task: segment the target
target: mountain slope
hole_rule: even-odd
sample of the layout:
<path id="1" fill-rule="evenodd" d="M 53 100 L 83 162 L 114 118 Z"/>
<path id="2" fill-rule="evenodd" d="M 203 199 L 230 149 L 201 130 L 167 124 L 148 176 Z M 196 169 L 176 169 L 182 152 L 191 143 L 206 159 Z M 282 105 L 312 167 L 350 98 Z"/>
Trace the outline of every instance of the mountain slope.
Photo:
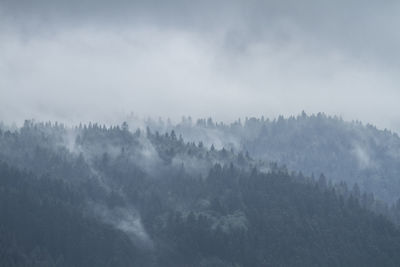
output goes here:
<path id="1" fill-rule="evenodd" d="M 345 186 L 331 186 L 323 176 L 317 181 L 301 174 L 289 174 L 285 168 L 256 162 L 244 153 L 235 154 L 229 150 L 208 149 L 202 144 L 186 143 L 173 132 L 166 134 L 139 131 L 130 132 L 126 125 L 106 128 L 95 125 L 69 128 L 63 126 L 28 123 L 16 132 L 5 131 L 0 134 L 1 151 L 0 158 L 9 164 L 0 164 L 0 265 L 15 266 L 104 266 L 399 266 L 400 230 L 385 218 L 377 215 L 367 209 L 374 200 L 357 189 L 344 191 Z"/>
<path id="2" fill-rule="evenodd" d="M 335 182 L 344 181 L 350 185 L 357 183 L 362 190 L 373 193 L 380 199 L 388 203 L 394 203 L 400 196 L 400 139 L 398 135 L 387 130 L 379 130 L 371 125 L 364 125 L 358 122 L 346 122 L 336 117 L 329 117 L 323 114 L 308 116 L 304 112 L 301 116 L 286 118 L 280 117 L 274 120 L 250 118 L 242 122 L 238 121 L 228 125 L 220 123 L 214 123 L 211 119 L 198 121 L 194 124 L 187 118 L 177 125 L 148 122 L 154 129 L 174 130 L 189 140 L 201 140 L 209 146 L 213 143 L 219 147 L 233 147 L 237 150 L 248 151 L 253 158 L 268 162 L 275 162 L 286 165 L 290 169 L 300 171 L 308 175 L 324 173 L 327 178 Z"/>

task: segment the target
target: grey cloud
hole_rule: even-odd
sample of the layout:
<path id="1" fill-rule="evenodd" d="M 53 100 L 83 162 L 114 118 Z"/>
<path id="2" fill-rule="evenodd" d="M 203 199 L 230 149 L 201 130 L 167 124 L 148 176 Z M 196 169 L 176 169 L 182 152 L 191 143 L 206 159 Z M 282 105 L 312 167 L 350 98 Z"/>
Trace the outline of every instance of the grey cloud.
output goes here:
<path id="1" fill-rule="evenodd" d="M 393 50 L 399 45 L 399 37 L 394 34 L 399 25 L 398 14 L 400 6 L 396 1 L 387 1 L 383 4 L 376 2 L 367 3 L 358 0 L 348 1 L 319 1 L 315 0 L 297 1 L 292 0 L 280 1 L 275 0 L 263 1 L 259 0 L 239 1 L 189 1 L 179 0 L 161 1 L 157 0 L 143 1 L 133 1 L 119 0 L 115 1 L 73 0 L 69 1 L 59 0 L 17 1 L 3 0 L 2 4 L 3 16 L 9 19 L 10 24 L 18 25 L 31 26 L 32 30 L 49 29 L 62 25 L 71 27 L 89 24 L 125 27 L 133 24 L 142 25 L 155 25 L 159 27 L 177 28 L 191 31 L 214 32 L 222 29 L 230 33 L 237 32 L 246 39 L 240 42 L 258 41 L 264 39 L 278 41 L 282 43 L 295 41 L 300 35 L 312 47 L 325 46 L 349 49 L 351 53 L 367 59 L 372 56 L 384 57 L 386 61 L 390 60 L 394 57 Z"/>
<path id="2" fill-rule="evenodd" d="M 11 121 L 27 118 L 54 119 L 66 121 L 95 120 L 114 122 L 117 114 L 125 114 L 133 111 L 139 115 L 162 116 L 177 118 L 183 115 L 198 117 L 214 116 L 219 120 L 229 120 L 245 116 L 270 116 L 296 114 L 303 110 L 341 115 L 347 119 L 360 119 L 397 130 L 400 126 L 396 115 L 399 111 L 396 99 L 400 98 L 398 87 L 399 38 L 396 34 L 400 22 L 398 18 L 399 4 L 394 1 L 382 3 L 366 3 L 362 1 L 279 1 L 275 0 L 267 1 L 125 1 L 59 0 L 17 1 L 3 0 L 0 4 L 1 15 L 0 38 L 0 119 Z"/>

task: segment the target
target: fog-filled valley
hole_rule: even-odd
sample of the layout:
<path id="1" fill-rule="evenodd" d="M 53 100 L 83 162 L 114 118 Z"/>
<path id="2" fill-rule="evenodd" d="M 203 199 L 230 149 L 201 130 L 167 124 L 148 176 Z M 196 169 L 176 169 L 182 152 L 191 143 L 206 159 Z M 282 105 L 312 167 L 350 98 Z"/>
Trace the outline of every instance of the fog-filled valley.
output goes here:
<path id="1" fill-rule="evenodd" d="M 400 206 L 397 201 L 398 154 L 394 153 L 399 142 L 397 134 L 357 122 L 348 122 L 321 114 L 308 116 L 304 113 L 296 117 L 271 119 L 250 118 L 227 125 L 213 122 L 211 118 L 194 122 L 188 117 L 176 124 L 161 120 L 139 120 L 131 118 L 119 125 L 104 126 L 95 123 L 67 126 L 61 123 L 27 121 L 20 127 L 2 125 L 0 133 L 0 252 L 0 261 L 2 266 L 356 266 L 397 266 L 400 262 Z M 361 155 L 359 151 L 368 151 L 368 155 Z"/>

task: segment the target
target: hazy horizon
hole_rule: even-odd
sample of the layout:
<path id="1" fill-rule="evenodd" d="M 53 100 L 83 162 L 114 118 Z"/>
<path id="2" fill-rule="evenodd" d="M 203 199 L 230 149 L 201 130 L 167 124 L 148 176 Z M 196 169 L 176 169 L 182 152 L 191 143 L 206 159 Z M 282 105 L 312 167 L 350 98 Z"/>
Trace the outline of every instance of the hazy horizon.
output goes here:
<path id="1" fill-rule="evenodd" d="M 54 120 L 72 123 L 83 121 L 113 122 L 131 112 L 141 117 L 162 117 L 180 121 L 181 116 L 210 117 L 227 122 L 246 117 L 270 117 L 297 115 L 304 109 L 308 114 L 321 112 L 342 117 L 346 120 L 358 120 L 395 131 L 400 132 L 399 106 L 400 92 L 398 88 L 400 55 L 397 51 L 400 40 L 395 33 L 400 22 L 398 15 L 400 4 L 393 1 L 381 4 L 358 1 L 238 1 L 208 1 L 194 2 L 175 0 L 166 2 L 154 1 L 83 1 L 14 1 L 2 0 L 0 6 L 0 121 L 21 123 L 24 119 Z"/>
<path id="2" fill-rule="evenodd" d="M 313 266 L 400 266 L 400 62 L 400 34 L 400 1 L 322 0 L 145 0 L 0 0 L 0 266 L 152 267 Z"/>

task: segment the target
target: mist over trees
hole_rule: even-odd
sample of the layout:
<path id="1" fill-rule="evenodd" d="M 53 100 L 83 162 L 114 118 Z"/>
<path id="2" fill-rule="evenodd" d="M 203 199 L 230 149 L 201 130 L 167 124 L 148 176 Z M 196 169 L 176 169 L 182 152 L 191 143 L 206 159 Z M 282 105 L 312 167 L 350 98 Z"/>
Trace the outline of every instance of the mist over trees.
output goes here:
<path id="1" fill-rule="evenodd" d="M 352 187 L 356 182 L 361 190 L 374 193 L 381 200 L 391 204 L 397 201 L 400 196 L 400 139 L 397 134 L 386 129 L 381 131 L 371 124 L 365 125 L 358 121 L 350 122 L 344 121 L 338 117 L 331 117 L 321 113 L 309 116 L 304 113 L 286 118 L 280 115 L 277 119 L 249 118 L 228 124 L 214 122 L 211 118 L 194 121 L 189 117 L 183 118 L 181 122 L 176 124 L 153 120 L 144 122 L 154 129 L 169 131 L 173 130 L 181 134 L 189 140 L 201 140 L 208 145 L 213 144 L 218 147 L 233 148 L 237 151 L 248 151 L 253 158 L 267 162 L 276 162 L 281 165 L 285 165 L 292 170 L 301 171 L 305 174 L 318 176 L 322 173 L 330 180 L 337 183 L 344 181 Z"/>
<path id="2" fill-rule="evenodd" d="M 0 267 L 241 267 L 400 266 L 400 58 L 399 47 L 400 1 L 240 0 L 208 0 L 196 1 L 174 0 L 113 0 L 0 0 Z"/>
<path id="3" fill-rule="evenodd" d="M 316 116 L 274 121 L 250 119 L 227 126 L 214 123 L 211 119 L 197 124 L 176 125 L 167 131 L 149 124 L 147 128 L 135 129 L 128 123 L 116 126 L 105 126 L 93 123 L 71 127 L 56 123 L 38 123 L 28 120 L 21 128 L 9 129 L 3 125 L 0 132 L 0 265 L 9 266 L 356 266 L 398 266 L 400 262 L 399 204 L 388 205 L 357 185 L 353 185 L 354 180 L 338 182 L 326 175 L 312 176 L 272 161 L 281 146 L 284 155 L 292 145 L 294 155 L 312 141 L 318 145 L 328 133 L 336 137 L 327 140 L 338 138 L 331 130 L 347 124 L 350 134 L 355 129 L 365 129 L 378 137 L 385 134 L 396 142 L 397 135 L 337 119 Z M 201 136 L 211 130 L 228 137 L 220 143 L 210 143 L 210 138 L 198 141 L 193 141 L 195 132 Z M 301 131 L 308 131 L 309 139 L 296 138 L 289 144 L 285 143 L 289 138 L 299 136 Z M 293 121 L 304 126 L 293 133 Z M 243 142 L 231 143 L 240 132 Z M 316 148 L 312 159 L 325 154 Z M 272 153 L 268 161 L 260 160 L 268 151 Z M 344 143 L 350 142 L 348 134 L 342 137 Z M 257 135 L 243 137 L 251 131 Z M 311 122 L 315 124 L 313 128 L 307 128 Z M 260 146 L 256 147 L 256 140 L 260 140 Z M 183 134 L 192 131 L 188 138 Z"/>

